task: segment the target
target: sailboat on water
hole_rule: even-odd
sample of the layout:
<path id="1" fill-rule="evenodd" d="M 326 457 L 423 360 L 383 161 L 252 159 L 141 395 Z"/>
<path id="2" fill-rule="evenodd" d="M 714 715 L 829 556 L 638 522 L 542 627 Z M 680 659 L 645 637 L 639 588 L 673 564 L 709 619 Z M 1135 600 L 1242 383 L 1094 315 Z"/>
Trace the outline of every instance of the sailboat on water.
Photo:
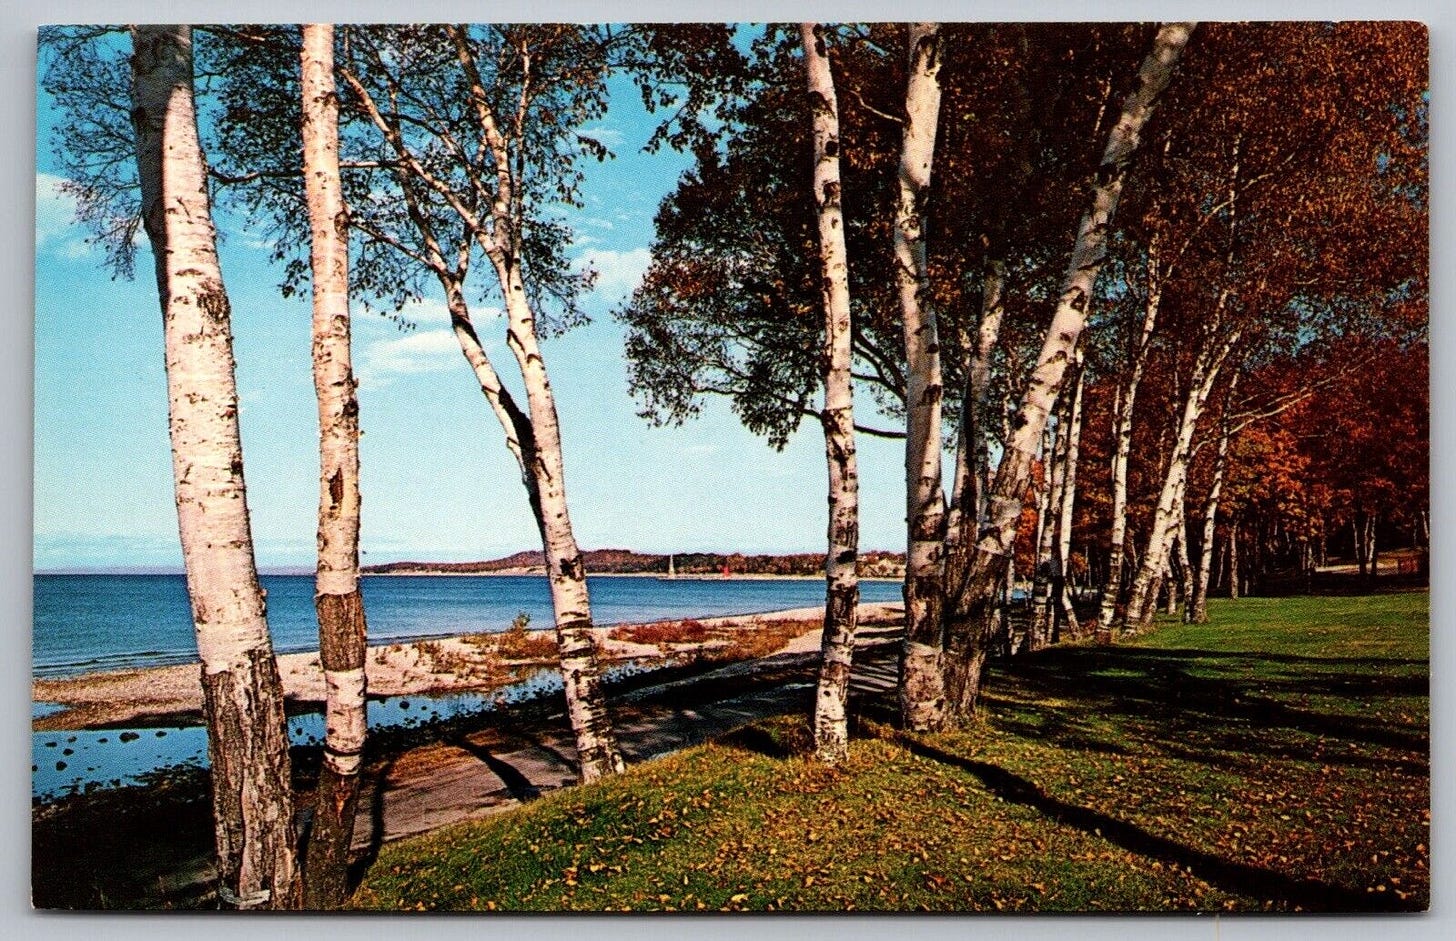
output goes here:
<path id="1" fill-rule="evenodd" d="M 674 580 L 678 577 L 675 570 L 674 556 L 670 553 L 669 558 L 667 572 L 665 576 L 660 578 L 662 580 Z"/>

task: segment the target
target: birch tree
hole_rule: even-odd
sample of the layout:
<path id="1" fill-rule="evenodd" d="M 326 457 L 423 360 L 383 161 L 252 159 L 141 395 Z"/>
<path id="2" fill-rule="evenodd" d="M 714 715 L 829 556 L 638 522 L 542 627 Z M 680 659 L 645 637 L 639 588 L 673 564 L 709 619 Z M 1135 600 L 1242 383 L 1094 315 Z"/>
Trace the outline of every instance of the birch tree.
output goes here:
<path id="1" fill-rule="evenodd" d="M 1195 568 L 1180 561 L 1196 547 L 1178 536 L 1189 528 L 1183 506 L 1193 505 L 1188 483 L 1193 454 L 1219 436 L 1197 429 L 1208 402 L 1218 398 L 1233 376 L 1225 361 L 1237 346 L 1249 365 L 1280 358 L 1308 378 L 1322 374 L 1307 354 L 1335 336 L 1381 330 L 1378 321 L 1419 265 L 1414 266 L 1390 223 L 1410 201 L 1381 194 L 1383 177 L 1403 176 L 1419 166 L 1404 144 L 1419 115 L 1416 52 L 1358 24 L 1264 24 L 1210 27 L 1188 84 L 1176 89 L 1169 148 L 1153 152 L 1149 177 L 1155 180 L 1138 227 L 1148 249 L 1148 302 L 1158 299 L 1171 314 L 1164 351 L 1165 374 L 1184 377 L 1168 435 L 1171 445 L 1156 468 L 1155 510 L 1125 614 L 1130 625 L 1144 623 L 1156 602 L 1156 585 L 1170 566 L 1197 595 Z M 1369 253 L 1371 231 L 1391 232 L 1388 251 Z M 1111 611 L 1118 583 L 1109 578 L 1103 614 Z"/>
<path id="2" fill-rule="evenodd" d="M 1214 542 L 1218 514 L 1227 467 L 1230 440 L 1234 434 L 1230 420 L 1231 404 L 1237 388 L 1239 375 L 1236 371 L 1223 398 L 1215 457 L 1211 480 L 1202 515 L 1202 535 L 1193 591 L 1188 600 L 1184 620 L 1188 623 L 1202 624 L 1208 622 L 1207 598 L 1214 555 Z"/>
<path id="3" fill-rule="evenodd" d="M 152 250 L 163 317 L 170 428 L 180 539 L 200 658 L 211 777 L 219 898 L 235 908 L 297 908 L 302 887 L 295 856 L 291 774 L 281 683 L 268 632 L 263 594 L 257 576 L 246 500 L 228 300 L 217 255 L 204 156 L 199 142 L 193 94 L 192 32 L 187 26 L 135 26 L 131 30 L 133 48 L 131 95 L 142 219 Z"/>
<path id="4" fill-rule="evenodd" d="M 324 752 L 305 864 L 305 902 L 308 908 L 337 908 L 348 893 L 348 865 L 359 792 L 359 776 L 367 725 L 365 665 L 367 634 L 364 606 L 359 584 L 359 414 L 352 367 L 348 266 L 348 222 L 339 167 L 338 102 L 334 81 L 333 26 L 312 24 L 302 27 L 301 73 L 303 178 L 311 232 L 312 331 L 313 369 L 320 428 L 320 485 L 315 605 L 319 629 L 319 649 L 326 687 Z"/>
<path id="5" fill-rule="evenodd" d="M 1148 243 L 1146 260 L 1147 282 L 1140 328 L 1130 348 L 1124 380 L 1119 384 L 1113 410 L 1113 453 L 1111 469 L 1111 513 L 1109 557 L 1097 622 L 1097 638 L 1104 643 L 1111 639 L 1118 598 L 1122 588 L 1127 526 L 1128 474 L 1136 399 L 1147 360 L 1161 302 L 1162 273 L 1156 237 Z"/>
<path id="6" fill-rule="evenodd" d="M 1141 133 L 1169 82 L 1194 29 L 1191 23 L 1162 25 L 1107 142 L 1092 187 L 1090 208 L 1080 222 L 1070 264 L 1059 292 L 1057 308 L 1021 400 L 1013 433 L 1000 462 L 988 502 L 988 516 L 966 566 L 951 590 L 950 614 L 947 618 L 947 720 L 956 725 L 969 719 L 977 701 L 996 592 L 1021 514 L 1022 494 L 1030 474 L 1036 446 L 1083 327 L 1128 169 L 1141 143 Z"/>
<path id="7" fill-rule="evenodd" d="M 1072 366 L 1075 376 L 1071 399 L 1067 409 L 1067 426 L 1065 435 L 1056 523 L 1057 535 L 1056 549 L 1053 561 L 1053 598 L 1057 608 L 1057 620 L 1074 637 L 1080 635 L 1081 629 L 1075 610 L 1074 599 L 1068 581 L 1071 574 L 1071 553 L 1076 500 L 1078 489 L 1078 470 L 1083 419 L 1083 405 L 1086 374 L 1082 352 L 1078 349 Z"/>
<path id="8" fill-rule="evenodd" d="M 941 616 L 943 557 L 946 528 L 946 512 L 941 470 L 942 386 L 939 327 L 931 293 L 925 243 L 928 202 L 940 107 L 941 40 L 938 23 L 917 23 L 909 26 L 907 79 L 894 238 L 895 269 L 904 339 L 906 370 L 906 440 L 905 463 L 908 538 L 904 587 L 906 630 L 902 651 L 900 692 L 902 718 L 907 727 L 918 729 L 939 724 L 943 703 Z"/>
<path id="9" fill-rule="evenodd" d="M 571 198 L 578 176 L 570 167 L 570 150 L 597 142 L 580 142 L 561 121 L 586 121 L 604 107 L 599 39 L 587 28 L 548 25 L 539 27 L 494 27 L 483 37 L 465 26 L 383 28 L 362 26 L 351 33 L 352 58 L 340 68 L 361 118 L 376 131 L 382 163 L 387 165 L 404 205 L 404 218 L 360 214 L 359 228 L 435 276 L 445 294 L 453 332 L 519 466 L 545 553 L 569 721 L 575 735 L 581 781 L 590 782 L 624 769 L 606 711 L 585 570 L 569 516 L 559 419 L 539 337 L 542 326 L 538 308 L 546 292 L 563 281 L 559 253 L 569 241 L 563 228 L 538 214 L 542 197 Z M 466 301 L 465 282 L 473 252 L 484 257 L 504 308 L 507 344 L 526 392 L 523 408 L 510 393 L 479 337 Z M 527 283 L 528 270 L 557 281 Z M 448 225 L 453 241 L 440 233 Z"/>
<path id="10" fill-rule="evenodd" d="M 848 738 L 846 705 L 855 639 L 859 590 L 856 568 L 858 553 L 858 480 L 851 377 L 852 337 L 848 268 L 839 166 L 842 149 L 836 94 L 824 27 L 804 22 L 800 27 L 814 140 L 813 185 L 817 211 L 821 293 L 824 315 L 823 368 L 824 404 L 821 416 L 829 478 L 828 551 L 826 557 L 826 603 L 822 640 L 822 660 L 814 704 L 813 725 L 817 758 L 832 763 L 845 757 Z"/>

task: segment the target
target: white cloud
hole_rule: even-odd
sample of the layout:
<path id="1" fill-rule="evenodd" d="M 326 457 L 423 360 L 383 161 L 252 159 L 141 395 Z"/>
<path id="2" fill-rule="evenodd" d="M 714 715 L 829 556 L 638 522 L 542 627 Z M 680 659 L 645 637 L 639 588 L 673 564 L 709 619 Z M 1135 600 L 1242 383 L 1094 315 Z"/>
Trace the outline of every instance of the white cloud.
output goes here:
<path id="1" fill-rule="evenodd" d="M 593 268 L 598 272 L 595 291 L 614 298 L 624 298 L 636 288 L 651 260 L 651 252 L 646 248 L 638 248 L 623 252 L 603 249 L 593 249 L 579 258 L 577 264 L 580 269 Z"/>
<path id="2" fill-rule="evenodd" d="M 40 173 L 36 175 L 36 246 L 38 253 L 45 253 L 68 259 L 79 259 L 90 254 L 94 249 L 85 239 L 85 232 L 75 221 L 77 202 L 75 196 L 63 190 L 64 178 L 50 174 Z"/>
<path id="3" fill-rule="evenodd" d="M 579 132 L 582 136 L 593 138 L 609 148 L 621 146 L 625 141 L 625 135 L 619 128 L 603 123 L 582 127 Z"/>
<path id="4" fill-rule="evenodd" d="M 386 339 L 375 340 L 365 346 L 358 371 L 361 384 L 376 386 L 387 384 L 395 376 L 441 371 L 456 368 L 461 355 L 459 343 L 451 330 L 437 328 L 413 332 Z"/>

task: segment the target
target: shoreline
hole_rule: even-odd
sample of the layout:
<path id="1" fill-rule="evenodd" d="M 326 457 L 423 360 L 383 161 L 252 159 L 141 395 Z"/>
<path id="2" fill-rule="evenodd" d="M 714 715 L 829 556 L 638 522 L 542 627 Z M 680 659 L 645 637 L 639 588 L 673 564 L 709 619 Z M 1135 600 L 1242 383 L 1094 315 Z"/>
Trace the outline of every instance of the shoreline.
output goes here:
<path id="1" fill-rule="evenodd" d="M 587 578 L 638 578 L 665 581 L 708 581 L 712 582 L 735 581 L 824 581 L 824 575 L 744 574 L 725 575 L 709 573 L 694 573 L 669 576 L 664 573 L 646 572 L 587 572 Z M 361 577 L 371 578 L 380 577 L 440 577 L 451 578 L 474 577 L 547 577 L 543 569 L 529 569 L 513 568 L 509 569 L 477 572 L 461 572 L 432 570 L 379 572 L 361 572 Z M 858 582 L 899 583 L 903 581 L 903 576 L 860 576 Z"/>
<path id="2" fill-rule="evenodd" d="M 493 692 L 556 666 L 552 628 L 530 630 L 510 641 L 505 633 L 456 635 L 370 645 L 366 657 L 366 673 L 370 699 Z M 633 662 L 647 664 L 649 669 L 722 658 L 726 664 L 741 650 L 749 656 L 763 655 L 756 645 L 772 643 L 775 651 L 817 651 L 824 608 L 819 606 L 769 612 L 598 626 L 593 628 L 604 668 Z M 189 663 L 79 674 L 71 677 L 32 679 L 32 703 L 56 704 L 60 710 L 32 718 L 32 733 L 123 727 L 127 724 L 185 717 L 200 725 L 202 694 L 197 661 Z M 324 683 L 317 650 L 276 655 L 289 711 L 316 711 L 325 702 Z M 892 601 L 860 604 L 860 620 L 867 624 L 899 616 L 903 606 Z M 703 630 L 673 635 L 686 622 L 695 622 Z"/>

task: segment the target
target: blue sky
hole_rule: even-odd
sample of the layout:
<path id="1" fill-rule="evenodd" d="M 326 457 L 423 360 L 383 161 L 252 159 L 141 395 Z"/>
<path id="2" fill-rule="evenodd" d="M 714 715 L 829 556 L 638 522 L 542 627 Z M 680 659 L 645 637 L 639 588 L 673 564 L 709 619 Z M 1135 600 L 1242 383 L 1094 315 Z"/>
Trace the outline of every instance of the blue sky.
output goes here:
<path id="1" fill-rule="evenodd" d="M 594 322 L 544 346 L 563 424 L 568 492 L 578 541 L 584 548 L 621 547 L 650 552 L 705 550 L 775 552 L 823 550 L 825 522 L 825 466 L 818 424 L 806 424 L 781 454 L 744 430 L 721 400 L 683 428 L 654 429 L 641 419 L 627 389 L 622 332 L 609 313 L 631 291 L 647 263 L 655 209 L 689 161 L 680 154 L 640 152 L 653 126 L 634 90 L 624 84 L 598 130 L 617 159 L 587 167 L 584 207 L 569 218 L 577 233 L 576 258 L 600 270 L 599 284 L 585 305 Z M 74 207 L 60 190 L 51 145 L 52 119 L 43 94 L 38 104 L 36 275 L 35 564 L 37 569 L 180 565 L 166 428 L 160 318 L 148 249 L 139 250 L 136 281 L 112 280 L 71 218 Z M 382 316 L 356 311 L 354 349 L 361 390 L 365 563 L 409 559 L 465 560 L 497 556 L 539 545 L 514 463 L 446 324 L 441 299 L 430 295 L 406 312 L 419 327 L 405 334 Z M 314 558 L 317 440 L 309 355 L 308 300 L 282 298 L 275 287 L 280 277 L 241 219 L 223 218 L 222 264 L 233 307 L 246 472 L 258 560 L 265 567 L 308 566 Z M 902 451 L 898 442 L 861 439 L 862 547 L 895 549 L 903 543 Z M 478 325 L 501 372 L 509 379 L 515 364 L 504 348 L 502 322 L 480 309 Z"/>

